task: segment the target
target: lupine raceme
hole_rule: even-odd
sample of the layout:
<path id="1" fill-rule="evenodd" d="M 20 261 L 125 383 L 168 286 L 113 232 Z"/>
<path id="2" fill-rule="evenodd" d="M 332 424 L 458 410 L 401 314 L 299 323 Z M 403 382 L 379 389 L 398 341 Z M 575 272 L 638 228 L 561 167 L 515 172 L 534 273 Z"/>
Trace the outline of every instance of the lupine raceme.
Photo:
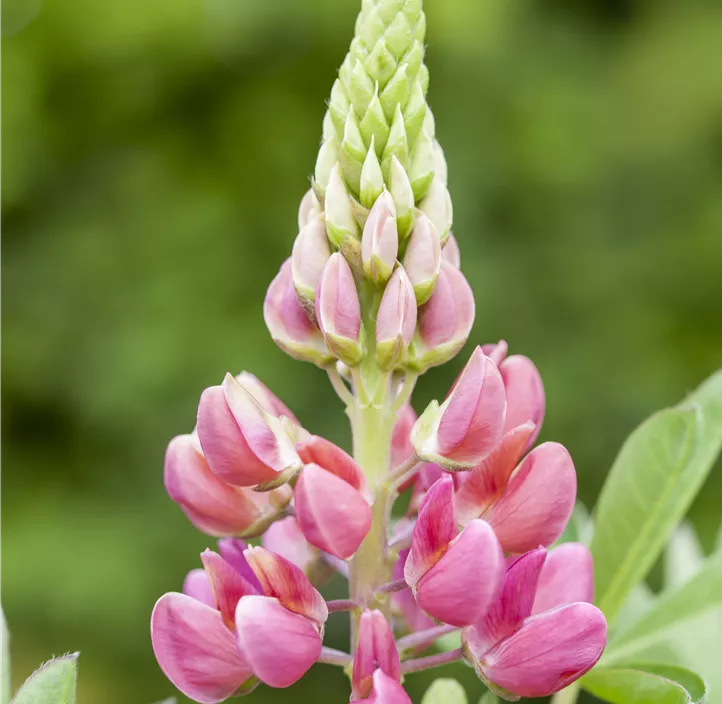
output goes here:
<path id="1" fill-rule="evenodd" d="M 424 61 L 425 17 L 420 0 L 364 0 L 351 46 L 332 87 L 311 188 L 300 201 L 297 236 L 290 255 L 268 288 L 263 314 L 273 341 L 290 356 L 325 369 L 351 420 L 354 456 L 307 428 L 267 386 L 246 371 L 202 392 L 195 429 L 170 441 L 165 459 L 165 483 L 169 494 L 198 529 L 220 539 L 217 553 L 207 549 L 179 592 L 166 594 L 157 601 L 151 620 L 152 643 L 161 668 L 178 689 L 197 702 L 212 703 L 264 686 L 288 688 L 318 662 L 345 668 L 351 680 L 350 701 L 403 704 L 411 701 L 402 684 L 406 674 L 456 661 L 468 662 L 488 688 L 507 700 L 550 695 L 573 682 L 597 662 L 606 644 L 606 622 L 592 602 L 593 569 L 589 552 L 580 544 L 553 546 L 569 522 L 576 495 L 576 470 L 565 447 L 550 441 L 534 447 L 546 411 L 540 372 L 526 356 L 508 354 L 506 342 L 475 347 L 444 400 L 432 402 L 418 418 L 410 401 L 418 375 L 457 356 L 469 338 L 475 318 L 474 296 L 461 268 L 460 246 L 451 231 L 453 212 L 443 151 L 436 139 L 434 118 L 426 101 L 429 77 Z M 325 622 L 341 612 L 351 616 L 351 642 L 344 652 L 323 646 Z M 337 572 L 348 579 L 348 599 L 326 601 L 317 588 Z M 424 655 L 444 634 L 460 631 L 462 647 Z M 394 502 L 410 494 L 404 517 L 394 510 Z"/>

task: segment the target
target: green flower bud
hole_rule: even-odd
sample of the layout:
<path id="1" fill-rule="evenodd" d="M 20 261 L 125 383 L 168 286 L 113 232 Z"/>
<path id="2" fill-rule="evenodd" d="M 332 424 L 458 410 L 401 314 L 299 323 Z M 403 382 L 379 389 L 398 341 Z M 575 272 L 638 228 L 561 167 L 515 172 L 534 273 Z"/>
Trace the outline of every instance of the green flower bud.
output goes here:
<path id="1" fill-rule="evenodd" d="M 409 158 L 409 150 L 407 137 L 403 117 L 400 106 L 397 105 L 395 114 L 386 146 L 383 152 L 382 161 L 382 170 L 388 179 L 390 172 L 390 166 L 392 157 L 396 158 L 404 169 L 408 166 Z"/>
<path id="2" fill-rule="evenodd" d="M 414 208 L 414 197 L 412 188 L 407 174 L 402 165 L 396 157 L 392 156 L 391 160 L 389 181 L 390 185 L 389 190 L 395 204 L 397 216 L 397 225 L 400 239 L 407 238 L 413 228 L 415 215 Z"/>
<path id="3" fill-rule="evenodd" d="M 411 159 L 411 164 L 409 170 L 409 178 L 414 194 L 414 196 L 417 201 L 424 197 L 430 186 L 434 175 L 434 149 L 432 140 L 426 132 L 422 130 L 414 146 Z"/>
<path id="4" fill-rule="evenodd" d="M 434 141 L 434 168 L 436 176 L 440 179 L 443 184 L 447 186 L 448 180 L 448 172 L 444 152 L 438 141 Z"/>
<path id="5" fill-rule="evenodd" d="M 403 111 L 404 123 L 408 139 L 411 144 L 415 142 L 422 128 L 428 107 L 425 99 L 425 95 L 422 89 L 420 81 L 417 79 L 412 85 L 409 99 Z"/>
<path id="6" fill-rule="evenodd" d="M 375 151 L 374 138 L 372 137 L 371 144 L 362 168 L 360 180 L 360 194 L 361 204 L 370 209 L 384 189 L 384 180 L 379 161 Z"/>
<path id="7" fill-rule="evenodd" d="M 442 246 L 444 245 L 448 237 L 453 221 L 453 208 L 451 198 L 448 189 L 440 177 L 435 177 L 430 186 L 426 195 L 419 205 L 419 209 L 425 213 L 436 227 L 440 237 Z"/>
<path id="8" fill-rule="evenodd" d="M 377 81 L 379 85 L 385 86 L 397 70 L 397 61 L 388 49 L 387 45 L 384 39 L 380 39 L 376 44 L 366 59 L 364 64 L 371 79 Z M 423 50 L 421 50 L 421 60 L 423 60 Z M 418 42 L 414 45 L 418 46 Z"/>
<path id="9" fill-rule="evenodd" d="M 397 105 L 406 105 L 409 98 L 411 88 L 410 87 L 407 75 L 407 67 L 404 63 L 397 70 L 389 82 L 380 95 L 381 104 L 387 117 L 391 119 L 395 111 Z"/>
<path id="10" fill-rule="evenodd" d="M 380 155 L 383 151 L 387 143 L 390 133 L 390 128 L 379 99 L 377 85 L 377 89 L 359 125 L 361 134 L 366 145 L 375 142 L 376 154 Z"/>
<path id="11" fill-rule="evenodd" d="M 347 239 L 358 239 L 359 235 L 357 222 L 354 216 L 349 194 L 341 174 L 340 165 L 336 164 L 331 170 L 325 196 L 324 204 L 326 228 L 329 239 L 335 247 L 341 249 Z"/>
<path id="12" fill-rule="evenodd" d="M 337 79 L 333 85 L 329 102 L 329 112 L 338 137 L 340 138 L 343 134 L 346 120 L 351 105 L 345 88 L 340 79 Z"/>
<path id="13" fill-rule="evenodd" d="M 339 156 L 337 139 L 333 136 L 322 144 L 321 148 L 318 155 L 314 173 L 315 185 L 321 195 L 325 194 L 330 177 L 331 171 L 338 161 Z"/>

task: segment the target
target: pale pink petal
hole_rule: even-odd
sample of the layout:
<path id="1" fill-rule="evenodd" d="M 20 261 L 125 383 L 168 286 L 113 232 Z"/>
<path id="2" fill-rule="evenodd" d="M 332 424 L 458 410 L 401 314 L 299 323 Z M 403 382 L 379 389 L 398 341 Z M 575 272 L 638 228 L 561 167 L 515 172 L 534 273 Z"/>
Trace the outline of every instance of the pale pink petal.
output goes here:
<path id="1" fill-rule="evenodd" d="M 288 610 L 275 598 L 260 596 L 246 596 L 239 601 L 236 611 L 236 627 L 239 650 L 250 664 L 256 677 L 271 687 L 284 688 L 293 684 L 301 678 L 317 660 L 321 652 L 322 640 L 317 626 L 309 619 Z"/>
<path id="2" fill-rule="evenodd" d="M 260 403 L 263 408 L 269 413 L 277 417 L 285 417 L 291 420 L 294 424 L 300 425 L 297 419 L 290 409 L 263 383 L 254 375 L 246 371 L 242 371 L 236 378 L 239 384 Z"/>
<path id="3" fill-rule="evenodd" d="M 364 474 L 352 457 L 339 447 L 330 441 L 320 436 L 313 435 L 296 444 L 296 449 L 301 459 L 304 464 L 315 464 L 342 479 L 356 489 L 363 492 L 367 486 Z"/>
<path id="4" fill-rule="evenodd" d="M 456 239 L 452 233 L 449 233 L 447 240 L 441 251 L 441 255 L 442 259 L 448 262 L 458 270 L 460 267 L 460 250 Z"/>
<path id="5" fill-rule="evenodd" d="M 398 339 L 399 346 L 404 347 L 409 346 L 415 330 L 417 319 L 417 305 L 412 284 L 404 268 L 400 265 L 394 272 L 387 284 L 382 297 L 377 316 L 376 331 L 377 344 L 382 345 Z"/>
<path id="6" fill-rule="evenodd" d="M 467 626 L 478 621 L 487 611 L 499 591 L 504 571 L 504 556 L 492 529 L 484 520 L 473 520 L 451 544 L 441 559 L 422 577 L 417 586 L 416 595 L 418 605 L 428 614 L 438 621 L 460 627 Z"/>
<path id="7" fill-rule="evenodd" d="M 589 549 L 584 544 L 571 542 L 560 545 L 549 552 L 541 574 L 534 603 L 533 612 L 538 613 L 575 602 L 593 602 L 594 589 L 593 560 Z"/>
<path id="8" fill-rule="evenodd" d="M 294 284 L 299 295 L 313 301 L 315 294 L 323 269 L 331 254 L 330 246 L 327 236 L 323 214 L 319 214 L 308 221 L 300 231 L 293 245 L 291 261 Z"/>
<path id="9" fill-rule="evenodd" d="M 520 554 L 541 545 L 549 546 L 561 535 L 568 522 L 574 507 L 576 495 L 576 475 L 573 463 L 566 449 L 558 443 L 544 443 L 533 450 L 523 461 L 512 476 L 507 488 L 501 497 L 483 516 L 493 527 L 505 551 Z"/>
<path id="10" fill-rule="evenodd" d="M 531 446 L 540 432 L 545 413 L 545 393 L 541 377 L 536 367 L 530 359 L 521 355 L 513 355 L 505 359 L 499 368 L 505 387 L 507 402 L 506 420 L 504 432 L 530 421 L 535 424 L 536 430 L 527 447 Z"/>
<path id="11" fill-rule="evenodd" d="M 210 550 L 205 550 L 200 556 L 214 596 L 215 603 L 225 623 L 232 629 L 233 626 L 236 605 L 241 597 L 256 593 L 255 588 L 241 576 L 235 568 L 218 554 Z"/>
<path id="12" fill-rule="evenodd" d="M 332 254 L 325 267 L 321 278 L 316 296 L 316 316 L 324 335 L 331 335 L 355 341 L 358 340 L 361 319 L 359 298 L 352 272 L 347 262 L 341 253 L 337 252 Z"/>
<path id="13" fill-rule="evenodd" d="M 484 676 L 498 686 L 521 697 L 544 697 L 563 689 L 591 669 L 602 655 L 606 642 L 606 621 L 601 611 L 593 605 L 585 603 L 575 603 L 530 617 L 513 635 L 502 641 L 484 656 L 481 666 Z"/>
<path id="14" fill-rule="evenodd" d="M 501 340 L 497 343 L 486 344 L 481 347 L 483 351 L 499 368 L 507 355 L 508 351 L 508 345 L 506 341 Z"/>
<path id="15" fill-rule="evenodd" d="M 416 413 L 410 403 L 406 402 L 398 412 L 393 430 L 391 452 L 391 467 L 393 468 L 398 466 L 412 457 L 414 449 L 410 439 L 410 432 L 417 419 Z M 401 487 L 401 491 L 405 490 L 408 486 Z"/>
<path id="16" fill-rule="evenodd" d="M 295 486 L 294 495 L 297 520 L 306 539 L 313 545 L 341 559 L 347 559 L 355 553 L 371 527 L 372 517 L 371 509 L 362 494 L 348 483 L 315 464 L 310 464 L 305 466 Z"/>
<path id="17" fill-rule="evenodd" d="M 373 680 L 373 687 L 370 697 L 365 701 L 369 704 L 412 704 L 411 700 L 399 681 L 390 677 L 379 669 L 374 673 Z"/>
<path id="18" fill-rule="evenodd" d="M 161 597 L 155 605 L 151 618 L 151 640 L 158 663 L 166 676 L 183 694 L 202 704 L 214 704 L 228 698 L 253 675 L 251 668 L 241 656 L 237 648 L 235 634 L 225 626 L 218 611 L 185 594 L 169 593 Z"/>
<path id="19" fill-rule="evenodd" d="M 182 590 L 184 594 L 190 596 L 215 609 L 217 608 L 215 598 L 206 572 L 202 569 L 194 569 L 189 572 L 184 581 Z"/>
<path id="20" fill-rule="evenodd" d="M 398 233 L 395 206 L 391 195 L 386 191 L 379 196 L 371 209 L 363 231 L 361 243 L 361 251 L 364 268 L 367 274 L 373 281 L 381 283 L 389 277 L 394 267 L 398 252 Z"/>
<path id="21" fill-rule="evenodd" d="M 284 607 L 313 621 L 320 627 L 324 624 L 328 616 L 328 611 L 326 603 L 322 596 L 312 585 L 302 570 L 284 558 L 261 547 L 250 546 L 244 553 L 249 565 L 256 575 L 266 596 L 277 598 Z"/>
<path id="22" fill-rule="evenodd" d="M 414 528 L 411 551 L 404 568 L 404 577 L 410 586 L 415 587 L 426 572 L 437 563 L 447 549 L 449 544 L 456 536 L 458 532 L 453 509 L 453 480 L 446 474 L 438 480 L 427 493 L 420 509 L 417 521 Z"/>
<path id="23" fill-rule="evenodd" d="M 397 681 L 400 679 L 400 661 L 392 630 L 388 623 L 380 611 L 367 609 L 362 614 L 359 622 L 358 643 L 353 665 L 352 685 L 353 689 L 353 698 L 361 699 L 368 696 L 372 688 L 373 683 L 372 679 L 375 671 L 379 669 Z"/>
<path id="24" fill-rule="evenodd" d="M 295 517 L 290 516 L 272 524 L 266 531 L 262 538 L 262 546 L 266 549 L 283 557 L 301 569 L 307 574 L 310 567 L 318 561 L 319 551 L 308 543 L 301 530 Z"/>
<path id="25" fill-rule="evenodd" d="M 427 216 L 419 212 L 404 255 L 403 266 L 407 273 L 419 304 L 420 305 L 426 302 L 432 294 L 438 277 L 441 264 L 441 244 L 438 231 L 435 226 Z"/>
<path id="26" fill-rule="evenodd" d="M 432 627 L 434 624 L 430 618 L 426 615 L 418 605 L 415 597 L 411 589 L 405 589 L 392 594 L 392 604 L 396 612 L 400 614 L 408 630 L 412 631 L 424 630 Z M 404 578 L 404 566 L 409 553 L 411 549 L 407 549 L 401 551 L 392 571 L 392 579 L 395 580 Z"/>

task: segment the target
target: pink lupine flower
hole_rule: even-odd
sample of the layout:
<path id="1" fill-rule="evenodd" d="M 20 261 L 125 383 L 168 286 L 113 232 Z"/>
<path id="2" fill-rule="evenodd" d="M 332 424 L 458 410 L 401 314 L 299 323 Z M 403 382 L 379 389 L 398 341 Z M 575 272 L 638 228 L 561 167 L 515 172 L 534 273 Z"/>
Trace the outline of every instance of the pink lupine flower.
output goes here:
<path id="1" fill-rule="evenodd" d="M 434 402 L 420 418 L 413 431 L 412 438 L 417 454 L 421 459 L 439 464 L 448 469 L 469 469 L 490 454 L 500 441 L 505 419 L 506 400 L 502 378 L 495 364 L 477 347 L 443 404 L 439 407 Z"/>
<path id="2" fill-rule="evenodd" d="M 436 464 L 427 462 L 420 465 L 413 479 L 413 489 L 408 509 L 410 515 L 415 514 L 418 512 L 429 489 L 435 484 L 437 480 L 444 476 L 451 476 L 455 490 L 458 490 L 461 485 L 465 480 L 469 473 L 465 472 L 454 472 L 449 475 L 441 466 Z"/>
<path id="3" fill-rule="evenodd" d="M 296 450 L 304 464 L 316 464 L 339 477 L 364 494 L 366 490 L 366 479 L 361 469 L 352 457 L 338 446 L 323 437 L 315 435 L 309 435 L 296 444 Z"/>
<path id="4" fill-rule="evenodd" d="M 574 602 L 593 602 L 594 594 L 594 584 L 593 561 L 589 548 L 583 544 L 570 542 L 562 544 L 550 550 L 544 563 L 539 580 L 533 607 L 534 614 L 550 610 Z"/>
<path id="5" fill-rule="evenodd" d="M 504 433 L 526 422 L 531 422 L 535 424 L 535 432 L 530 439 L 528 446 L 532 445 L 540 432 L 545 413 L 545 394 L 541 376 L 533 362 L 528 358 L 522 355 L 514 355 L 507 357 L 508 346 L 504 340 L 495 345 L 484 345 L 482 350 L 494 360 L 498 367 L 504 382 L 507 400 L 507 412 Z"/>
<path id="6" fill-rule="evenodd" d="M 417 319 L 417 307 L 414 289 L 404 268 L 399 265 L 388 282 L 383 294 L 377 316 L 376 329 L 376 356 L 380 367 L 384 369 L 392 369 L 403 357 L 414 335 Z"/>
<path id="7" fill-rule="evenodd" d="M 248 546 L 244 540 L 236 538 L 224 538 L 218 541 L 218 549 L 221 555 L 246 581 L 252 585 L 257 593 L 262 593 L 262 588 L 254 572 L 251 568 L 246 559 L 245 552 Z"/>
<path id="8" fill-rule="evenodd" d="M 262 494 L 228 484 L 211 471 L 195 434 L 176 436 L 170 443 L 165 455 L 164 482 L 169 495 L 182 509 L 196 528 L 212 536 L 253 535 L 264 528 L 269 518 L 290 501 L 291 491 L 287 486 Z"/>
<path id="9" fill-rule="evenodd" d="M 535 431 L 534 424 L 528 422 L 506 433 L 496 450 L 468 474 L 455 497 L 457 519 L 463 524 L 481 517 L 490 523 L 505 551 L 518 555 L 540 545 L 550 546 L 562 533 L 573 511 L 576 495 L 576 474 L 573 463 L 566 449 L 558 443 L 548 442 L 536 447 L 519 463 L 522 455 Z"/>
<path id="10" fill-rule="evenodd" d="M 197 573 L 185 583 L 191 594 L 168 593 L 162 596 L 155 605 L 151 618 L 151 640 L 156 657 L 163 672 L 179 690 L 201 704 L 214 704 L 222 701 L 242 689 L 246 691 L 254 686 L 253 670 L 249 663 L 238 651 L 232 620 L 228 621 L 229 609 L 233 609 L 241 596 L 254 593 L 254 589 L 227 563 L 219 556 L 208 551 L 204 553 L 205 581 L 213 600 L 210 604 L 206 587 L 199 588 L 200 580 Z"/>
<path id="11" fill-rule="evenodd" d="M 354 366 L 359 363 L 363 356 L 363 351 L 359 343 L 359 337 L 361 325 L 360 305 L 356 285 L 351 268 L 341 253 L 333 253 L 325 266 L 316 292 L 315 307 L 316 317 L 328 347 L 347 365 Z"/>
<path id="12" fill-rule="evenodd" d="M 421 369 L 445 363 L 459 352 L 468 339 L 475 317 L 475 303 L 472 291 L 463 274 L 449 261 L 442 259 L 436 284 L 430 298 L 419 310 L 418 350 L 416 364 Z"/>
<path id="13" fill-rule="evenodd" d="M 288 258 L 283 264 L 278 274 L 269 285 L 263 308 L 265 323 L 275 343 L 289 355 L 302 361 L 308 361 L 322 367 L 331 362 L 333 358 L 327 347 L 319 329 L 303 308 L 300 302 L 294 285 L 291 258 Z"/>
<path id="14" fill-rule="evenodd" d="M 238 601 L 235 612 L 238 651 L 259 680 L 272 687 L 288 687 L 302 677 L 319 657 L 322 646 L 323 628 L 328 615 L 326 604 L 321 595 L 312 586 L 303 572 L 289 561 L 260 547 L 249 547 L 244 554 L 262 589 L 263 595 L 248 594 Z"/>
<path id="15" fill-rule="evenodd" d="M 398 412 L 395 424 L 394 425 L 391 446 L 391 468 L 395 468 L 410 459 L 414 453 L 414 449 L 410 438 L 411 431 L 417 419 L 417 416 L 411 404 L 406 402 Z"/>
<path id="16" fill-rule="evenodd" d="M 234 377 L 227 374 L 221 386 L 210 387 L 203 392 L 199 405 L 197 428 L 198 436 L 209 466 L 220 479 L 239 486 L 274 486 L 284 483 L 303 466 L 294 448 L 294 439 L 289 431 L 289 424 L 264 409 L 260 402 Z"/>
<path id="17" fill-rule="evenodd" d="M 300 425 L 299 421 L 293 413 L 283 401 L 279 398 L 264 384 L 254 375 L 247 371 L 243 371 L 236 376 L 236 380 L 261 406 L 265 411 L 279 418 L 285 417 L 291 421 L 296 425 Z"/>
<path id="18" fill-rule="evenodd" d="M 392 606 L 396 612 L 400 615 L 408 630 L 412 632 L 427 629 L 432 627 L 435 623 L 424 612 L 419 606 L 411 589 L 405 589 L 392 594 Z M 399 552 L 399 556 L 397 561 L 394 566 L 392 573 L 392 580 L 404 579 L 404 567 L 410 551 L 410 547 Z"/>
<path id="19" fill-rule="evenodd" d="M 307 574 L 319 559 L 319 551 L 307 541 L 295 517 L 289 516 L 281 520 L 274 522 L 266 531 L 262 538 L 262 546 L 269 551 L 280 555 L 301 569 Z"/>
<path id="20" fill-rule="evenodd" d="M 587 672 L 600 658 L 606 643 L 606 621 L 600 610 L 587 602 L 567 603 L 551 610 L 533 613 L 539 581 L 547 555 L 542 547 L 517 558 L 507 569 L 501 592 L 489 610 L 477 623 L 463 631 L 462 638 L 465 659 L 473 665 L 481 678 L 500 693 L 520 697 L 541 697 L 550 695 L 566 687 Z"/>
<path id="21" fill-rule="evenodd" d="M 300 231 L 296 239 L 292 250 L 291 263 L 293 282 L 297 293 L 302 304 L 307 311 L 313 311 L 313 307 L 317 286 L 326 263 L 331 255 L 331 248 L 327 237 L 324 216 L 320 213 L 310 220 Z"/>
<path id="22" fill-rule="evenodd" d="M 294 495 L 296 514 L 299 525 L 309 543 L 341 559 L 348 559 L 354 554 L 369 531 L 372 520 L 371 508 L 361 492 L 345 479 L 314 463 L 305 466 L 295 486 Z"/>
<path id="23" fill-rule="evenodd" d="M 367 276 L 378 285 L 382 285 L 390 278 L 397 259 L 399 239 L 396 217 L 396 210 L 393 199 L 388 191 L 384 191 L 376 200 L 370 211 L 363 232 L 361 243 L 361 251 L 364 270 Z"/>
<path id="24" fill-rule="evenodd" d="M 373 675 L 378 669 L 396 681 L 400 681 L 400 661 L 393 633 L 390 626 L 380 611 L 366 609 L 361 615 L 359 622 L 358 637 L 358 644 L 353 664 L 352 683 L 352 700 L 361 699 L 368 697 L 373 687 Z"/>
<path id="25" fill-rule="evenodd" d="M 216 602 L 210 582 L 204 569 L 197 568 L 190 571 L 185 578 L 182 589 L 182 593 L 216 609 Z"/>
<path id="26" fill-rule="evenodd" d="M 371 694 L 365 701 L 369 704 L 412 704 L 411 700 L 399 681 L 389 676 L 379 668 L 374 674 L 372 679 L 373 683 Z"/>
<path id="27" fill-rule="evenodd" d="M 452 478 L 446 474 L 429 490 L 420 509 L 414 530 L 411 551 L 404 567 L 405 581 L 412 587 L 419 606 L 434 619 L 456 626 L 468 625 L 477 621 L 484 613 L 496 595 L 503 571 L 503 554 L 491 527 L 483 520 L 471 521 L 459 534 L 454 516 Z"/>
<path id="28" fill-rule="evenodd" d="M 448 262 L 458 270 L 460 267 L 460 251 L 457 240 L 451 232 L 441 252 L 442 259 Z"/>
<path id="29" fill-rule="evenodd" d="M 413 286 L 417 304 L 421 305 L 427 302 L 434 290 L 438 277 L 441 264 L 441 245 L 438 231 L 435 226 L 425 214 L 419 212 L 403 259 L 403 265 Z"/>

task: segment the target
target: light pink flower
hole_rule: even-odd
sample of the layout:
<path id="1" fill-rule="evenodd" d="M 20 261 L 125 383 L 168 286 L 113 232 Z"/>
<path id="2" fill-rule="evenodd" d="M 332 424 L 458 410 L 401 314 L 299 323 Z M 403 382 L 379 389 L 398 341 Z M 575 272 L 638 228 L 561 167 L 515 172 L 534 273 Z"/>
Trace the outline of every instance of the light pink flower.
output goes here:
<path id="1" fill-rule="evenodd" d="M 399 266 L 395 271 L 386 285 L 377 314 L 376 331 L 376 356 L 380 366 L 384 369 L 392 369 L 403 357 L 414 335 L 417 319 L 417 305 L 413 287 L 403 266 Z"/>
<path id="2" fill-rule="evenodd" d="M 359 623 L 357 648 L 353 664 L 352 683 L 352 700 L 367 698 L 371 692 L 373 685 L 373 675 L 378 669 L 396 681 L 400 681 L 400 661 L 393 633 L 388 623 L 380 611 L 367 609 L 361 615 Z"/>
<path id="3" fill-rule="evenodd" d="M 361 243 L 361 251 L 364 269 L 367 276 L 378 285 L 383 285 L 391 275 L 397 259 L 399 238 L 396 217 L 396 211 L 393 199 L 388 191 L 384 191 L 376 200 L 370 211 L 363 232 Z"/>
<path id="4" fill-rule="evenodd" d="M 413 287 L 417 304 L 421 305 L 427 302 L 433 293 L 439 274 L 441 263 L 441 245 L 438 231 L 435 226 L 427 216 L 419 211 L 408 244 L 403 260 L 403 265 Z"/>

